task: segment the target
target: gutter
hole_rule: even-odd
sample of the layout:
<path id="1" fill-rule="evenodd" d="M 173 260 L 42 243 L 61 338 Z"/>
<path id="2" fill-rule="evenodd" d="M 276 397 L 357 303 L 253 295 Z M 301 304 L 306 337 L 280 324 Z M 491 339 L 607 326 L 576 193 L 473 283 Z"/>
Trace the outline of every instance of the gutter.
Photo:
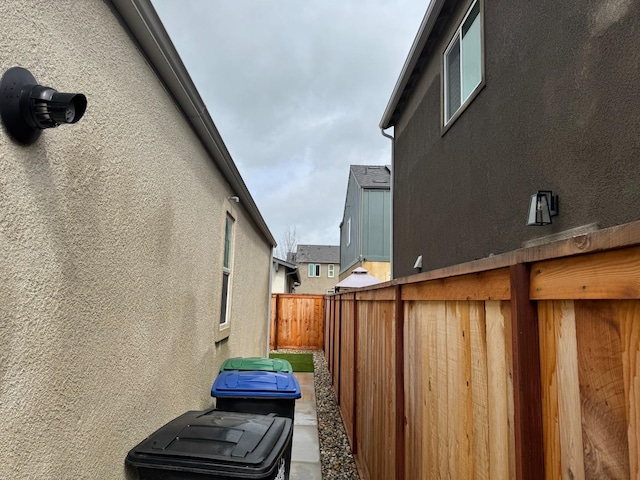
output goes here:
<path id="1" fill-rule="evenodd" d="M 392 94 L 379 125 L 381 130 L 387 129 L 395 124 L 394 115 L 401 99 L 407 90 L 410 92 L 411 88 L 407 89 L 407 86 L 430 36 L 432 32 L 438 17 L 446 0 L 431 0 L 416 37 L 396 83 Z"/>
<path id="2" fill-rule="evenodd" d="M 142 52 L 178 106 L 182 111 L 225 179 L 230 185 L 234 194 L 238 197 L 264 237 L 274 248 L 277 244 L 230 155 L 189 74 L 154 8 L 149 0 L 110 0 L 137 42 Z"/>

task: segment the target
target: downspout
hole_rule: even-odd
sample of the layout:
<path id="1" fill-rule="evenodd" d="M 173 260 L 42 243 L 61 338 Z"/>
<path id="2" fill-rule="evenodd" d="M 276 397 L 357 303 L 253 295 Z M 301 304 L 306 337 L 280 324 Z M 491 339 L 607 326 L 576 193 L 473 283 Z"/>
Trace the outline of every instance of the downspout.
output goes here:
<path id="1" fill-rule="evenodd" d="M 394 154 L 395 138 L 391 135 L 387 134 L 383 128 L 380 128 L 381 134 L 385 137 L 391 140 L 391 182 L 390 191 L 391 195 L 390 202 L 390 265 L 390 271 L 391 279 L 394 279 L 393 266 L 394 266 L 393 257 L 393 239 L 394 235 L 393 216 L 394 183 L 395 166 L 394 163 Z"/>
<path id="2" fill-rule="evenodd" d="M 266 352 L 265 357 L 269 358 L 270 348 L 271 324 L 271 317 L 272 313 L 271 309 L 272 301 L 272 289 L 273 267 L 273 255 L 274 247 L 271 250 L 269 270 L 268 289 L 268 295 L 267 318 L 267 329 L 266 348 Z"/>

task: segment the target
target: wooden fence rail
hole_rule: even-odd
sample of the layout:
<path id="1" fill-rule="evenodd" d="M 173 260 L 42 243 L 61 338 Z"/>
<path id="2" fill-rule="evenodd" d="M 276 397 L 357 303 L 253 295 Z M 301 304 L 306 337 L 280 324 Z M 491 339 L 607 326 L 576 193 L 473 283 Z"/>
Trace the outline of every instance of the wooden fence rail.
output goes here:
<path id="1" fill-rule="evenodd" d="M 323 295 L 294 294 L 272 294 L 271 302 L 270 350 L 282 349 L 296 349 L 319 350 L 323 348 L 324 329 L 323 323 L 324 319 L 324 305 L 325 301 Z"/>
<path id="2" fill-rule="evenodd" d="M 459 266 L 400 279 L 370 288 L 325 297 L 324 347 L 347 434 L 363 479 L 579 479 L 640 478 L 640 221 L 533 249 L 526 249 Z"/>

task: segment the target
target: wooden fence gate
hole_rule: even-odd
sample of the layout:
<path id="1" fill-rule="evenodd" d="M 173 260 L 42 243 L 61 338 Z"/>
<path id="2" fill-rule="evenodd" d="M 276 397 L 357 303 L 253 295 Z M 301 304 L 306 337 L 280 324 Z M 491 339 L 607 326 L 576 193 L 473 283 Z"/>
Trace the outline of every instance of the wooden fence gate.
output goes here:
<path id="1" fill-rule="evenodd" d="M 318 350 L 323 348 L 324 336 L 324 295 L 293 294 L 272 294 L 271 303 L 270 350 L 285 349 Z"/>

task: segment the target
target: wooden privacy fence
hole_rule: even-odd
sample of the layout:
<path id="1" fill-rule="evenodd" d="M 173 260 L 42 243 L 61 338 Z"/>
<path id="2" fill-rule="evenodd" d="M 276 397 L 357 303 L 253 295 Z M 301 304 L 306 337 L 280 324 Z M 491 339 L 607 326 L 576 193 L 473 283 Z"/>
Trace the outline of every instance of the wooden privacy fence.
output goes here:
<path id="1" fill-rule="evenodd" d="M 321 350 L 323 346 L 324 295 L 294 294 L 272 294 L 271 303 L 270 349 L 296 349 Z"/>
<path id="2" fill-rule="evenodd" d="M 640 221 L 570 239 L 397 280 L 374 287 L 325 297 L 324 349 L 348 437 L 363 479 L 626 479 L 640 479 Z"/>

